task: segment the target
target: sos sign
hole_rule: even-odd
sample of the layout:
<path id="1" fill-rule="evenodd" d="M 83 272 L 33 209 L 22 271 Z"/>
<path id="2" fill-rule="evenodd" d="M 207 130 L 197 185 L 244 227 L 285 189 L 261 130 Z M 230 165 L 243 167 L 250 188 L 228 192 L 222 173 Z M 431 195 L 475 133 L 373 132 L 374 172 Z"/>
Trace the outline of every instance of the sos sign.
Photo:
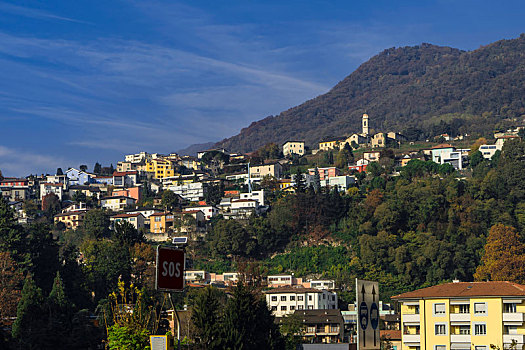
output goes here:
<path id="1" fill-rule="evenodd" d="M 157 246 L 156 271 L 156 290 L 173 291 L 182 291 L 184 287 L 185 252 L 180 249 L 169 247 L 165 247 Z"/>

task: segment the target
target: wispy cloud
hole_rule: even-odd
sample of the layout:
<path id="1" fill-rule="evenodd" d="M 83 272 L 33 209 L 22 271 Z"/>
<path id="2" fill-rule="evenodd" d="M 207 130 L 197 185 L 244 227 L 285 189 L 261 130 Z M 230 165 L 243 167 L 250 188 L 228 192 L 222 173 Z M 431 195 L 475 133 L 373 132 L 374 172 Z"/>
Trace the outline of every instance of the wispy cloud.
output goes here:
<path id="1" fill-rule="evenodd" d="M 32 18 L 48 20 L 54 20 L 70 22 L 84 24 L 92 24 L 92 23 L 76 19 L 60 16 L 54 14 L 49 12 L 38 9 L 27 7 L 19 6 L 3 2 L 0 2 L 0 11 L 8 13 L 22 16 Z"/>
<path id="2" fill-rule="evenodd" d="M 39 154 L 20 150 L 3 146 L 0 146 L 0 169 L 4 176 L 23 176 L 40 171 L 52 172 L 58 167 L 64 166 L 66 162 L 62 156 L 46 154 Z M 82 160 L 76 160 L 77 162 Z"/>

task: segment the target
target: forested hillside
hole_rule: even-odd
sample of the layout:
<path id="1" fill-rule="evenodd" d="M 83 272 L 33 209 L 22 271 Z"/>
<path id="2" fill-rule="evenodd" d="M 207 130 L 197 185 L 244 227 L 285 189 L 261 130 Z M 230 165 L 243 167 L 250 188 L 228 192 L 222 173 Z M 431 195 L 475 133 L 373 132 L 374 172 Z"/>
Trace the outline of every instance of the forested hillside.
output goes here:
<path id="1" fill-rule="evenodd" d="M 361 114 L 367 112 L 371 117 L 371 127 L 377 131 L 392 130 L 406 133 L 415 138 L 428 136 L 434 132 L 449 131 L 453 134 L 458 132 L 487 133 L 506 125 L 501 123 L 503 119 L 522 117 L 525 113 L 525 34 L 512 40 L 502 40 L 470 52 L 427 44 L 412 47 L 394 48 L 387 49 L 366 62 L 327 93 L 286 111 L 277 116 L 271 116 L 253 123 L 238 135 L 222 141 L 217 144 L 233 151 L 252 151 L 269 142 L 279 143 L 292 139 L 303 139 L 311 146 L 324 137 L 342 135 L 360 131 Z"/>

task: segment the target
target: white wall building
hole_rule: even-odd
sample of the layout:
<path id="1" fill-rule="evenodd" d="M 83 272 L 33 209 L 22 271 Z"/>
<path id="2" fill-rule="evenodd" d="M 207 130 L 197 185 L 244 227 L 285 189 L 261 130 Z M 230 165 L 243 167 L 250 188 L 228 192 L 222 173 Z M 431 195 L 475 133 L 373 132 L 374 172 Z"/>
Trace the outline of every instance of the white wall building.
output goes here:
<path id="1" fill-rule="evenodd" d="M 52 193 L 56 195 L 61 202 L 63 194 L 64 193 L 63 184 L 61 183 L 52 183 L 42 182 L 44 183 L 40 183 L 40 200 L 42 200 L 44 196 L 45 196 Z"/>
<path id="2" fill-rule="evenodd" d="M 287 142 L 283 144 L 283 155 L 285 156 L 295 154 L 302 156 L 305 154 L 305 142 L 303 141 L 287 141 Z"/>
<path id="3" fill-rule="evenodd" d="M 191 183 L 179 185 L 170 185 L 167 189 L 172 191 L 176 194 L 180 195 L 183 198 L 190 201 L 198 201 L 205 196 L 206 190 L 207 188 L 204 183 Z"/>
<path id="4" fill-rule="evenodd" d="M 213 217 L 219 214 L 219 210 L 217 207 L 213 206 L 198 206 L 196 207 L 190 207 L 183 209 L 183 212 L 198 210 L 202 211 L 206 220 L 210 220 Z"/>
<path id="5" fill-rule="evenodd" d="M 265 205 L 264 202 L 264 190 L 260 190 L 256 191 L 252 191 L 251 193 L 241 193 L 240 195 L 240 199 L 246 199 L 255 200 L 259 203 L 257 204 L 261 206 Z"/>
<path id="6" fill-rule="evenodd" d="M 295 312 L 295 310 L 308 310 L 331 309 L 338 309 L 338 298 L 336 293 L 325 290 L 310 288 L 303 288 L 283 287 L 265 291 L 266 301 L 271 310 L 273 315 L 277 317 L 282 317 Z"/>

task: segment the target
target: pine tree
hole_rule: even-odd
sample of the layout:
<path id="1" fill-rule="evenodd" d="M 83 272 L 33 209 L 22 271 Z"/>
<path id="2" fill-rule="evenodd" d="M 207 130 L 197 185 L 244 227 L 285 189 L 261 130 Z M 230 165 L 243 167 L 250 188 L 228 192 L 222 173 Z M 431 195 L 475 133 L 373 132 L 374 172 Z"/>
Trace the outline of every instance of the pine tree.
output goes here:
<path id="1" fill-rule="evenodd" d="M 222 306 L 225 299 L 225 294 L 213 286 L 209 286 L 200 291 L 198 295 L 195 299 L 192 314 L 192 322 L 195 327 L 197 340 L 199 344 L 205 346 L 206 349 L 221 349 L 221 330 L 218 326 L 222 321 L 222 316 L 223 310 Z"/>
<path id="2" fill-rule="evenodd" d="M 302 172 L 300 167 L 298 167 L 295 174 L 295 191 L 298 193 L 302 193 L 304 192 L 306 188 L 304 176 Z"/>
<path id="3" fill-rule="evenodd" d="M 42 326 L 47 321 L 43 316 L 45 312 L 42 307 L 44 300 L 42 292 L 31 278 L 27 278 L 22 290 L 21 299 L 17 308 L 17 318 L 14 323 L 12 329 L 12 335 L 18 342 L 23 349 L 35 349 L 42 348 L 41 343 L 44 337 L 43 336 L 44 330 Z"/>
<path id="4" fill-rule="evenodd" d="M 102 167 L 100 163 L 96 162 L 93 169 L 95 169 L 92 171 L 96 174 L 101 174 Z"/>
<path id="5" fill-rule="evenodd" d="M 319 190 L 321 186 L 320 180 L 320 176 L 318 168 L 316 167 L 315 169 L 313 183 L 312 185 L 315 192 L 317 193 Z"/>
<path id="6" fill-rule="evenodd" d="M 27 261 L 27 255 L 24 248 L 26 241 L 25 232 L 22 227 L 17 224 L 14 217 L 14 213 L 4 198 L 0 196 L 0 251 L 5 251 L 10 253 L 12 258 L 18 263 L 24 265 Z"/>

